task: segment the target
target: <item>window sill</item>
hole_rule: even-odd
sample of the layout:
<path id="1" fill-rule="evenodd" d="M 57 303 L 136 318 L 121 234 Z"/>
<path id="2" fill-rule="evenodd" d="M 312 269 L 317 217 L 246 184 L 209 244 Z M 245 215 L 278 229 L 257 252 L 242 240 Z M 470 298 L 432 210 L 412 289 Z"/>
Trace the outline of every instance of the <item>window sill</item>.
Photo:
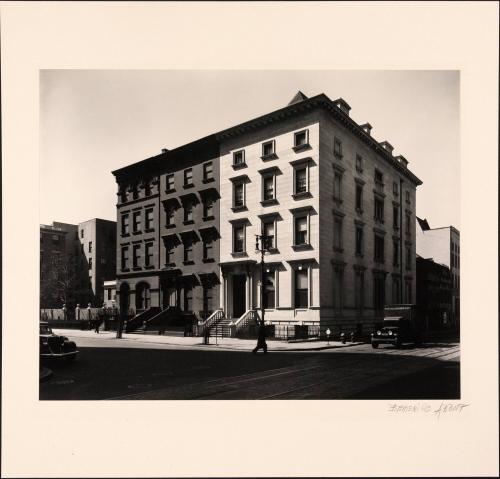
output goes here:
<path id="1" fill-rule="evenodd" d="M 132 234 L 134 235 L 138 235 L 142 234 L 142 230 L 137 230 L 139 231 L 133 231 Z"/>
<path id="2" fill-rule="evenodd" d="M 121 236 L 122 238 L 129 237 L 130 237 L 130 233 L 122 233 Z"/>
<path id="3" fill-rule="evenodd" d="M 183 265 L 193 265 L 195 264 L 194 261 L 190 260 L 186 261 L 183 261 Z"/>
<path id="4" fill-rule="evenodd" d="M 171 229 L 176 227 L 176 225 L 174 224 L 169 224 L 164 226 L 166 227 L 164 228 Z"/>
<path id="5" fill-rule="evenodd" d="M 176 263 L 172 262 L 173 263 L 166 263 L 165 266 L 167 268 L 171 268 L 176 266 Z"/>
<path id="6" fill-rule="evenodd" d="M 308 191 L 305 192 L 297 193 L 292 194 L 292 197 L 296 200 L 298 200 L 312 197 L 312 194 Z"/>
<path id="7" fill-rule="evenodd" d="M 234 258 L 247 257 L 248 257 L 248 254 L 245 252 L 232 252 L 231 254 Z"/>
<path id="8" fill-rule="evenodd" d="M 215 262 L 215 259 L 213 258 L 205 258 L 201 261 L 203 261 L 203 263 L 211 263 Z"/>
<path id="9" fill-rule="evenodd" d="M 278 200 L 275 198 L 271 198 L 273 199 L 269 199 L 263 200 L 260 202 L 262 206 L 268 206 L 278 204 Z"/>
<path id="10" fill-rule="evenodd" d="M 176 189 L 174 188 L 172 189 L 165 190 L 165 193 L 168 194 L 175 193 L 176 191 Z"/>
<path id="11" fill-rule="evenodd" d="M 185 225 L 189 225 L 194 224 L 194 220 L 185 220 L 187 221 L 183 221 L 184 226 Z"/>
<path id="12" fill-rule="evenodd" d="M 267 161 L 277 159 L 278 157 L 276 153 L 270 153 L 272 154 L 263 155 L 261 156 L 261 160 L 263 161 Z"/>
<path id="13" fill-rule="evenodd" d="M 184 183 L 183 188 L 186 189 L 194 188 L 194 184 L 192 183 L 190 184 L 185 184 Z"/>
<path id="14" fill-rule="evenodd" d="M 311 250 L 312 248 L 311 244 L 307 243 L 308 244 L 292 245 L 292 249 L 295 251 L 300 251 Z"/>
<path id="15" fill-rule="evenodd" d="M 231 208 L 233 212 L 247 211 L 249 209 L 244 205 L 242 206 L 235 206 Z"/>
<path id="16" fill-rule="evenodd" d="M 134 271 L 140 271 L 142 268 L 138 266 L 134 267 L 131 269 Z"/>
<path id="17" fill-rule="evenodd" d="M 155 268 L 155 266 L 153 265 L 148 265 L 144 267 L 144 269 L 149 270 L 151 270 Z"/>
<path id="18" fill-rule="evenodd" d="M 207 184 L 215 181 L 215 179 L 213 178 L 206 178 L 202 180 L 202 183 Z"/>
<path id="19" fill-rule="evenodd" d="M 143 231 L 146 233 L 154 232 L 155 231 L 154 228 L 147 228 Z"/>
<path id="20" fill-rule="evenodd" d="M 291 148 L 296 152 L 301 152 L 307 150 L 312 149 L 311 145 L 308 143 L 304 143 L 306 144 L 296 145 Z"/>
<path id="21" fill-rule="evenodd" d="M 243 163 L 233 164 L 232 163 L 232 167 L 234 170 L 243 169 L 241 168 L 246 168 L 247 166 L 247 165 L 244 161 Z"/>
<path id="22" fill-rule="evenodd" d="M 202 218 L 204 222 L 205 221 L 210 221 L 215 219 L 215 218 L 212 214 L 211 216 L 207 216 Z"/>

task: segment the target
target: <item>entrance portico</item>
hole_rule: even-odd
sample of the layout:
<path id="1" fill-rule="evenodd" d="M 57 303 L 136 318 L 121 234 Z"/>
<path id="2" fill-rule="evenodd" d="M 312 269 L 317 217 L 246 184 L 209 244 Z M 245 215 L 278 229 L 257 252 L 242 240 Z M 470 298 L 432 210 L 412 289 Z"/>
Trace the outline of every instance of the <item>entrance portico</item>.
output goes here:
<path id="1" fill-rule="evenodd" d="M 223 263 L 220 264 L 223 281 L 222 284 L 221 301 L 222 307 L 226 314 L 227 318 L 235 320 L 239 319 L 245 312 L 256 307 L 256 300 L 257 296 L 256 289 L 256 269 L 257 262 L 254 260 L 243 260 Z"/>

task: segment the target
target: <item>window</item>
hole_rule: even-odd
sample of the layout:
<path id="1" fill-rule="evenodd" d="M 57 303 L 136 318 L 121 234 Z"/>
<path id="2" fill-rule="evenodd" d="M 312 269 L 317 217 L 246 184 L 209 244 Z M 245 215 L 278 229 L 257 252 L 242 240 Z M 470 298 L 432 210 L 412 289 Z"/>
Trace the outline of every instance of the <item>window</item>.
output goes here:
<path id="1" fill-rule="evenodd" d="M 333 303 L 333 308 L 336 313 L 339 314 L 342 312 L 343 302 L 343 268 L 338 266 L 333 266 L 333 298 L 332 296 Z"/>
<path id="2" fill-rule="evenodd" d="M 245 165 L 245 150 L 241 150 L 239 151 L 233 152 L 233 166 L 238 166 Z"/>
<path id="3" fill-rule="evenodd" d="M 383 173 L 379 170 L 375 169 L 375 176 L 374 174 L 375 183 L 380 184 L 380 185 L 383 184 Z"/>
<path id="4" fill-rule="evenodd" d="M 382 311 L 385 303 L 385 278 L 384 274 L 380 273 L 374 273 L 374 286 L 373 290 L 374 296 L 373 298 L 374 302 L 374 309 L 378 311 Z"/>
<path id="5" fill-rule="evenodd" d="M 121 232 L 122 236 L 125 236 L 129 234 L 129 215 L 127 214 L 123 214 L 121 220 Z"/>
<path id="6" fill-rule="evenodd" d="M 265 309 L 270 309 L 275 307 L 275 271 L 269 272 L 264 272 L 263 295 L 263 305 Z"/>
<path id="7" fill-rule="evenodd" d="M 192 186 L 193 184 L 193 179 L 192 168 L 189 168 L 184 170 L 184 187 Z"/>
<path id="8" fill-rule="evenodd" d="M 378 222 L 383 223 L 384 221 L 384 200 L 378 197 L 375 197 L 374 204 L 374 220 Z"/>
<path id="9" fill-rule="evenodd" d="M 393 192 L 394 196 L 398 196 L 399 192 L 399 190 L 397 182 L 393 182 Z"/>
<path id="10" fill-rule="evenodd" d="M 245 205 L 245 186 L 243 182 L 239 182 L 237 183 L 233 183 L 233 207 L 236 208 L 243 208 Z"/>
<path id="11" fill-rule="evenodd" d="M 296 132 L 294 135 L 294 147 L 297 148 L 303 147 L 308 145 L 309 143 L 308 132 L 309 134 L 308 130 L 302 130 L 304 131 Z"/>
<path id="12" fill-rule="evenodd" d="M 384 238 L 383 236 L 375 235 L 374 240 L 374 261 L 379 263 L 383 263 L 384 261 Z"/>
<path id="13" fill-rule="evenodd" d="M 151 191 L 151 184 L 148 182 L 146 182 L 144 186 L 145 194 L 145 196 L 150 196 L 152 192 Z"/>
<path id="14" fill-rule="evenodd" d="M 80 232 L 80 237 L 83 238 L 84 238 L 84 229 L 81 229 Z"/>
<path id="15" fill-rule="evenodd" d="M 59 243 L 60 237 L 57 235 L 52 235 L 52 244 L 54 245 L 58 245 Z"/>
<path id="16" fill-rule="evenodd" d="M 166 264 L 168 265 L 172 265 L 174 264 L 173 260 L 174 256 L 174 252 L 175 248 L 173 244 L 171 243 L 170 243 L 166 245 Z"/>
<path id="17" fill-rule="evenodd" d="M 153 243 L 146 243 L 145 246 L 145 266 L 147 267 L 152 266 L 153 258 Z"/>
<path id="18" fill-rule="evenodd" d="M 406 202 L 409 203 L 410 203 L 410 192 L 408 191 L 406 191 Z"/>
<path id="19" fill-rule="evenodd" d="M 88 252 L 91 253 L 92 251 L 92 241 L 89 241 L 88 246 Z"/>
<path id="20" fill-rule="evenodd" d="M 191 222 L 193 221 L 193 206 L 192 202 L 188 201 L 184 203 L 184 223 Z"/>
<path id="21" fill-rule="evenodd" d="M 333 197 L 335 201 L 340 202 L 342 201 L 342 191 L 341 187 L 342 183 L 342 176 L 340 173 L 336 172 L 334 173 L 333 196 Z"/>
<path id="22" fill-rule="evenodd" d="M 123 203 L 127 202 L 127 193 L 125 189 L 121 189 L 119 192 L 120 200 L 121 203 Z"/>
<path id="23" fill-rule="evenodd" d="M 191 286 L 186 285 L 184 288 L 184 312 L 192 312 L 193 291 Z"/>
<path id="24" fill-rule="evenodd" d="M 191 238 L 186 238 L 184 242 L 184 261 L 185 263 L 190 262 L 192 261 L 193 253 L 193 242 Z"/>
<path id="25" fill-rule="evenodd" d="M 308 270 L 295 270 L 295 298 L 294 304 L 295 308 L 308 308 Z"/>
<path id="26" fill-rule="evenodd" d="M 274 155 L 275 153 L 275 142 L 276 141 L 273 140 L 265 142 L 262 145 L 262 157 L 269 157 Z"/>
<path id="27" fill-rule="evenodd" d="M 113 290 L 109 289 L 107 291 L 107 299 L 109 302 L 112 298 L 112 291 Z"/>
<path id="28" fill-rule="evenodd" d="M 166 211 L 166 225 L 169 226 L 173 226 L 175 222 L 175 211 L 173 207 L 169 207 Z"/>
<path id="29" fill-rule="evenodd" d="M 153 210 L 152 208 L 150 209 L 146 209 L 145 212 L 145 226 L 147 231 L 153 229 Z"/>
<path id="30" fill-rule="evenodd" d="M 134 244 L 133 247 L 133 268 L 138 268 L 139 266 L 140 260 L 141 254 L 140 256 L 140 251 L 141 245 L 139 244 Z"/>
<path id="31" fill-rule="evenodd" d="M 209 313 L 213 312 L 213 289 L 211 286 L 205 285 L 203 287 L 203 308 L 204 312 Z"/>
<path id="32" fill-rule="evenodd" d="M 203 205 L 203 211 L 204 219 L 209 219 L 213 218 L 213 209 L 214 203 L 212 199 L 207 198 L 204 202 Z"/>
<path id="33" fill-rule="evenodd" d="M 295 169 L 295 195 L 307 193 L 308 191 L 307 171 L 307 167 L 301 167 Z"/>
<path id="34" fill-rule="evenodd" d="M 275 197 L 274 187 L 275 179 L 274 175 L 270 176 L 264 176 L 263 179 L 263 201 L 269 201 L 274 199 Z"/>
<path id="35" fill-rule="evenodd" d="M 139 198 L 139 194 L 138 190 L 137 185 L 133 185 L 132 188 L 132 197 L 134 200 Z"/>
<path id="36" fill-rule="evenodd" d="M 411 270 L 411 266 L 412 259 L 411 248 L 412 247 L 408 246 L 406 248 L 406 268 L 407 270 Z"/>
<path id="37" fill-rule="evenodd" d="M 405 288 L 406 302 L 407 304 L 411 304 L 412 300 L 412 285 L 411 281 L 406 281 L 405 284 Z"/>
<path id="38" fill-rule="evenodd" d="M 141 230 L 141 212 L 139 211 L 137 211 L 133 213 L 133 232 L 136 233 L 140 232 Z"/>
<path id="39" fill-rule="evenodd" d="M 406 218 L 406 234 L 411 234 L 411 214 L 409 213 L 407 213 L 405 214 Z"/>
<path id="40" fill-rule="evenodd" d="M 171 174 L 167 174 L 166 179 L 166 191 L 169 192 L 174 191 L 175 189 L 175 184 L 174 175 L 172 172 Z"/>
<path id="41" fill-rule="evenodd" d="M 213 259 L 213 240 L 210 238 L 208 238 L 203 241 L 203 258 L 205 261 L 208 260 Z"/>
<path id="42" fill-rule="evenodd" d="M 355 255 L 359 256 L 363 255 L 363 228 L 357 225 L 356 230 L 355 251 Z"/>
<path id="43" fill-rule="evenodd" d="M 361 312 L 364 308 L 364 271 L 360 270 L 355 270 L 355 307 L 358 312 Z"/>
<path id="44" fill-rule="evenodd" d="M 302 216 L 300 217 L 295 217 L 294 222 L 294 245 L 298 246 L 299 245 L 305 245 L 309 243 L 308 238 L 308 216 Z"/>
<path id="45" fill-rule="evenodd" d="M 213 166 L 212 162 L 208 162 L 203 165 L 203 180 L 204 182 L 208 182 L 213 180 Z"/>
<path id="46" fill-rule="evenodd" d="M 237 226 L 233 226 L 233 252 L 236 253 L 244 253 L 245 251 L 245 228 L 242 224 Z"/>
<path id="47" fill-rule="evenodd" d="M 395 240 L 393 242 L 393 266 L 398 266 L 399 264 L 399 241 Z"/>
<path id="48" fill-rule="evenodd" d="M 361 155 L 357 154 L 356 155 L 356 161 L 355 165 L 356 169 L 357 172 L 362 173 L 363 169 L 363 159 Z"/>
<path id="49" fill-rule="evenodd" d="M 123 246 L 121 250 L 121 269 L 124 270 L 128 269 L 129 266 L 128 263 L 129 258 L 128 253 L 129 255 L 129 250 L 128 246 Z"/>
<path id="50" fill-rule="evenodd" d="M 359 184 L 356 184 L 355 203 L 355 207 L 356 211 L 361 212 L 363 209 L 362 204 L 363 206 L 363 186 Z"/>
<path id="51" fill-rule="evenodd" d="M 400 291 L 401 293 L 400 284 L 400 279 L 397 277 L 393 277 L 392 284 L 392 301 L 394 304 L 398 304 L 401 302 L 401 298 Z"/>
<path id="52" fill-rule="evenodd" d="M 342 143 L 340 139 L 336 138 L 334 140 L 334 156 L 338 157 L 336 158 L 341 158 L 343 157 L 342 148 Z"/>
<path id="53" fill-rule="evenodd" d="M 88 260 L 88 269 L 91 270 L 92 268 L 93 263 L 92 260 L 91 256 Z"/>
<path id="54" fill-rule="evenodd" d="M 395 230 L 399 229 L 399 207 L 395 205 L 394 207 L 393 205 L 393 229 Z"/>
<path id="55" fill-rule="evenodd" d="M 139 283 L 136 288 L 136 310 L 145 310 L 149 308 L 151 304 L 151 300 L 150 289 L 149 285 L 146 283 Z"/>
<path id="56" fill-rule="evenodd" d="M 334 221 L 333 242 L 333 246 L 334 250 L 338 251 L 342 251 L 342 219 L 335 216 Z"/>
<path id="57" fill-rule="evenodd" d="M 266 246 L 268 249 L 272 249 L 276 248 L 275 235 L 275 224 L 274 220 L 267 220 L 262 224 L 263 234 L 267 237 L 267 241 Z"/>

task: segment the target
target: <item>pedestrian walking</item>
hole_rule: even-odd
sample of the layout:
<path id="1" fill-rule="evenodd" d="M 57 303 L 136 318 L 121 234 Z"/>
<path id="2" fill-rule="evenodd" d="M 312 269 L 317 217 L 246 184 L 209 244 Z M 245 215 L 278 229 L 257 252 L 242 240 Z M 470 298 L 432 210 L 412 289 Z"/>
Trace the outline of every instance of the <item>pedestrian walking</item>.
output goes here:
<path id="1" fill-rule="evenodd" d="M 263 349 L 264 353 L 267 353 L 267 346 L 266 339 L 265 326 L 262 320 L 259 324 L 258 337 L 257 344 L 255 348 L 252 350 L 253 354 L 256 354 L 259 349 Z"/>
<path id="2" fill-rule="evenodd" d="M 95 321 L 95 333 L 99 334 L 99 331 L 100 321 L 101 320 L 97 319 Z"/>

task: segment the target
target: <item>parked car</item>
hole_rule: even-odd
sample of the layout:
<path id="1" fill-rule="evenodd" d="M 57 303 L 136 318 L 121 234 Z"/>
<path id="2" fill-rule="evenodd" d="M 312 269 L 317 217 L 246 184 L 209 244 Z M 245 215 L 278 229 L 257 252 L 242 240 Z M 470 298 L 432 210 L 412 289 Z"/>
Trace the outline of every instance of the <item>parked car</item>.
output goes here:
<path id="1" fill-rule="evenodd" d="M 371 343 L 373 348 L 378 348 L 379 344 L 392 344 L 398 348 L 404 343 L 409 343 L 407 342 L 418 344 L 420 341 L 420 337 L 417 330 L 410 321 L 402 317 L 386 317 L 381 325 L 371 335 Z"/>
<path id="2" fill-rule="evenodd" d="M 40 356 L 42 359 L 53 358 L 61 358 L 67 361 L 73 361 L 78 353 L 76 344 L 74 341 L 70 341 L 67 337 L 54 334 L 47 322 L 40 322 Z"/>

